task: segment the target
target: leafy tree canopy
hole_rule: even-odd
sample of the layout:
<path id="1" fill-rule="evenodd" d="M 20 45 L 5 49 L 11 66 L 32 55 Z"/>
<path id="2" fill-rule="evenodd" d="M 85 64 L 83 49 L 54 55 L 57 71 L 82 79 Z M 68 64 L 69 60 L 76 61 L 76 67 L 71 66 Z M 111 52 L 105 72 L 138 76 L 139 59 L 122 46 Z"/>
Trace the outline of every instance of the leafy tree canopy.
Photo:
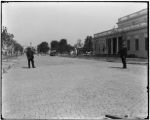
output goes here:
<path id="1" fill-rule="evenodd" d="M 49 49 L 49 46 L 47 42 L 44 42 L 40 43 L 37 47 L 38 52 L 47 53 Z"/>
<path id="2" fill-rule="evenodd" d="M 65 39 L 61 39 L 59 43 L 59 47 L 58 51 L 61 53 L 67 52 L 67 40 Z"/>
<path id="3" fill-rule="evenodd" d="M 54 40 L 50 43 L 51 45 L 51 50 L 55 50 L 58 51 L 59 43 L 58 41 Z"/>
<path id="4" fill-rule="evenodd" d="M 3 25 L 1 36 L 2 34 L 2 48 L 5 49 L 9 49 L 7 48 L 11 49 L 9 48 L 13 49 L 13 47 L 15 52 L 21 51 L 19 52 L 23 52 L 23 48 L 18 42 L 14 40 L 14 35 L 10 33 L 7 32 L 7 27 L 4 27 Z"/>
<path id="5" fill-rule="evenodd" d="M 87 36 L 85 40 L 83 50 L 84 52 L 88 52 L 93 51 L 93 45 L 92 40 L 92 36 Z"/>
<path id="6" fill-rule="evenodd" d="M 50 43 L 51 45 L 51 50 L 55 50 L 60 53 L 70 52 L 70 51 L 74 50 L 74 47 L 69 44 L 68 44 L 66 39 L 61 39 L 60 41 L 54 40 Z"/>

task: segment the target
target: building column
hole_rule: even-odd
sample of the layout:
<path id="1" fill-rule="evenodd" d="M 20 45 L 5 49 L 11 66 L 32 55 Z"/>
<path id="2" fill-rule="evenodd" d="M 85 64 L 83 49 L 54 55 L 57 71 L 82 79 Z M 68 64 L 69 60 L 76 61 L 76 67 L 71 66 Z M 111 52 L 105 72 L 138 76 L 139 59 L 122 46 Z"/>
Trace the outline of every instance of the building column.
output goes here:
<path id="1" fill-rule="evenodd" d="M 111 54 L 113 54 L 113 38 L 111 38 Z"/>

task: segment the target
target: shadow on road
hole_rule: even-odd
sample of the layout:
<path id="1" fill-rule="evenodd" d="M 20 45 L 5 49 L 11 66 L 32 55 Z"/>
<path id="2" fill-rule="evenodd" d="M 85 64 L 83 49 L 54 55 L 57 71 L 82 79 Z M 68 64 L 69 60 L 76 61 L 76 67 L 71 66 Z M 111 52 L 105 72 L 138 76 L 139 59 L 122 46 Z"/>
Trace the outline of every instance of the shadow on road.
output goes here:
<path id="1" fill-rule="evenodd" d="M 29 67 L 23 67 L 21 68 L 28 69 L 29 69 Z"/>
<path id="2" fill-rule="evenodd" d="M 120 69 L 124 69 L 121 67 L 109 67 L 111 68 Z"/>

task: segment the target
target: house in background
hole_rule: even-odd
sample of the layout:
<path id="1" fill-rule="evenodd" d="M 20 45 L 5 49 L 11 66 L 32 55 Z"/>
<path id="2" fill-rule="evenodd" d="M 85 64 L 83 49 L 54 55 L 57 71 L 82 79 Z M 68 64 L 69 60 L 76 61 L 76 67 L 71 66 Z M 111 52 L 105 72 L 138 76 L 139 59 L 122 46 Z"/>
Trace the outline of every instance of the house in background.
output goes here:
<path id="1" fill-rule="evenodd" d="M 111 55 L 115 56 L 119 54 L 118 53 L 121 47 L 123 42 L 125 42 L 128 50 L 128 56 L 132 56 L 139 57 L 147 58 L 148 56 L 148 24 L 147 17 L 148 19 L 147 9 L 144 9 L 142 10 L 129 15 L 123 17 L 118 19 L 117 26 L 118 24 L 118 28 L 114 28 L 100 33 L 94 34 L 93 43 L 93 54 L 96 55 Z"/>

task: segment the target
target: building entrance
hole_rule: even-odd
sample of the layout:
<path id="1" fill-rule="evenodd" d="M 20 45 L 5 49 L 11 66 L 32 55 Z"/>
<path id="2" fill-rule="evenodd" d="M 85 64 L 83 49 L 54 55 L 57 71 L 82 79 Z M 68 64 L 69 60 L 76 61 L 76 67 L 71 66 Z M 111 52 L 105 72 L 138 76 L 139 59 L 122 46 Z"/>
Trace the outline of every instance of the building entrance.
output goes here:
<path id="1" fill-rule="evenodd" d="M 108 54 L 111 54 L 111 39 L 106 39 L 106 42 L 108 50 Z"/>
<path id="2" fill-rule="evenodd" d="M 123 41 L 122 36 L 118 38 L 118 44 L 119 52 L 122 46 L 122 43 Z"/>

